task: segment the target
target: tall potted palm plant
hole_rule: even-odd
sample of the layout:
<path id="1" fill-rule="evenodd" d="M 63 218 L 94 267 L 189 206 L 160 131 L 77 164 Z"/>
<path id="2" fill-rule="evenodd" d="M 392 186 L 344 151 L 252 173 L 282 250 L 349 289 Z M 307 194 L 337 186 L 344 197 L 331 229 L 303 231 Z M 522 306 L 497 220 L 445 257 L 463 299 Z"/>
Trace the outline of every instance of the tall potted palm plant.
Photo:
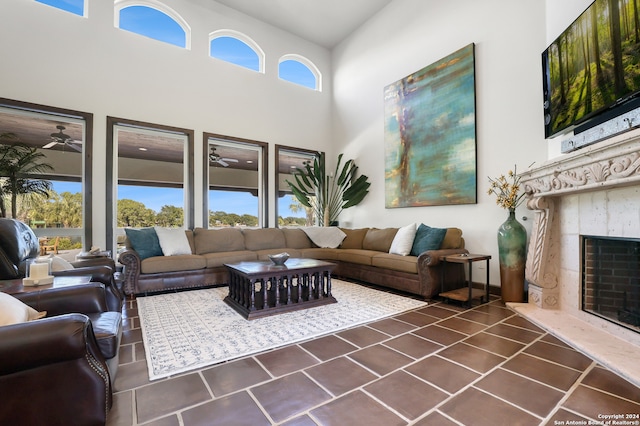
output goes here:
<path id="1" fill-rule="evenodd" d="M 317 218 L 320 226 L 328 226 L 336 221 L 342 210 L 359 204 L 368 193 L 370 185 L 367 175 L 361 175 L 356 178 L 358 168 L 352 159 L 342 164 L 343 153 L 338 156 L 335 170 L 333 174 L 327 174 L 325 168 L 325 153 L 318 153 L 314 160 L 305 162 L 302 169 L 298 168 L 293 173 L 295 182 L 287 181 L 294 195 L 301 204 L 312 209 Z"/>
<path id="2" fill-rule="evenodd" d="M 7 217 L 5 199 L 9 197 L 11 205 L 11 217 L 17 218 L 17 195 L 37 194 L 47 196 L 52 187 L 51 182 L 45 180 L 29 178 L 35 174 L 39 174 L 54 170 L 51 165 L 41 161 L 47 156 L 19 141 L 15 134 L 3 132 L 0 136 L 0 217 Z"/>

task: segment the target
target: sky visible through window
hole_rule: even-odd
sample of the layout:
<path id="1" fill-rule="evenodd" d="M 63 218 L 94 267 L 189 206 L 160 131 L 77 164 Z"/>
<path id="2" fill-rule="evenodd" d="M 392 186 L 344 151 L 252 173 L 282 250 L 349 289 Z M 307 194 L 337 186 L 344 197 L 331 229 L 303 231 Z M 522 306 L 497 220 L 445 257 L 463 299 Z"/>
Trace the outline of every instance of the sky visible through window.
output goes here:
<path id="1" fill-rule="evenodd" d="M 223 36 L 212 39 L 210 45 L 210 56 L 256 71 L 260 71 L 259 60 L 257 53 L 252 48 L 242 41 L 232 37 Z"/>
<path id="2" fill-rule="evenodd" d="M 129 31 L 147 36 L 154 39 L 185 48 L 186 44 L 186 38 L 184 30 L 170 17 L 164 13 L 152 8 L 144 6 L 131 6 L 125 8 L 120 11 L 120 28 Z"/>
<path id="3" fill-rule="evenodd" d="M 83 17 L 84 11 L 84 0 L 36 0 L 37 2 L 52 6 L 75 14 Z"/>
<path id="4" fill-rule="evenodd" d="M 285 60 L 279 64 L 279 78 L 316 90 L 316 78 L 306 65 L 294 60 Z"/>

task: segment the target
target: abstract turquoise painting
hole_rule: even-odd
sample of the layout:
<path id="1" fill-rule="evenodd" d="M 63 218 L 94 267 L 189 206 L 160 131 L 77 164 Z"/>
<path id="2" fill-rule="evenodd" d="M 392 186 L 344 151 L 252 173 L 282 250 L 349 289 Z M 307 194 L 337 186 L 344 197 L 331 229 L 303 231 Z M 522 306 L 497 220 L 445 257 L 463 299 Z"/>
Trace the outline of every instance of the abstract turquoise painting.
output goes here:
<path id="1" fill-rule="evenodd" d="M 470 44 L 446 57 L 384 88 L 385 149 L 385 208 L 463 204 L 477 203 L 476 142 L 475 107 L 475 67 L 474 44 Z"/>

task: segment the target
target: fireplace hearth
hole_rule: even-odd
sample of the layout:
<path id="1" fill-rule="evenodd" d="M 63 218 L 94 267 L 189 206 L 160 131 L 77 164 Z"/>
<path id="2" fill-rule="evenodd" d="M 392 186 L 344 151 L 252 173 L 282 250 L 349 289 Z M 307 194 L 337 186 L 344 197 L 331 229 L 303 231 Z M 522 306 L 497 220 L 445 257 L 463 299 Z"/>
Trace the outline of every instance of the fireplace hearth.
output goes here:
<path id="1" fill-rule="evenodd" d="M 640 333 L 640 239 L 591 236 L 582 236 L 582 310 Z"/>

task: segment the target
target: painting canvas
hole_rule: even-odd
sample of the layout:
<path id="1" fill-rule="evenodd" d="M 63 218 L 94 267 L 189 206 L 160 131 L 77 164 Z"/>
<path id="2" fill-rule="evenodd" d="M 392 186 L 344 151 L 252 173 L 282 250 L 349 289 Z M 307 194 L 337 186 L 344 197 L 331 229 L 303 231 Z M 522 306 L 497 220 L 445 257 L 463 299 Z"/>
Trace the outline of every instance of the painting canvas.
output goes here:
<path id="1" fill-rule="evenodd" d="M 463 204 L 472 204 L 477 202 L 474 44 L 470 44 L 446 57 L 386 87 L 384 91 L 385 122 L 385 208 Z"/>

